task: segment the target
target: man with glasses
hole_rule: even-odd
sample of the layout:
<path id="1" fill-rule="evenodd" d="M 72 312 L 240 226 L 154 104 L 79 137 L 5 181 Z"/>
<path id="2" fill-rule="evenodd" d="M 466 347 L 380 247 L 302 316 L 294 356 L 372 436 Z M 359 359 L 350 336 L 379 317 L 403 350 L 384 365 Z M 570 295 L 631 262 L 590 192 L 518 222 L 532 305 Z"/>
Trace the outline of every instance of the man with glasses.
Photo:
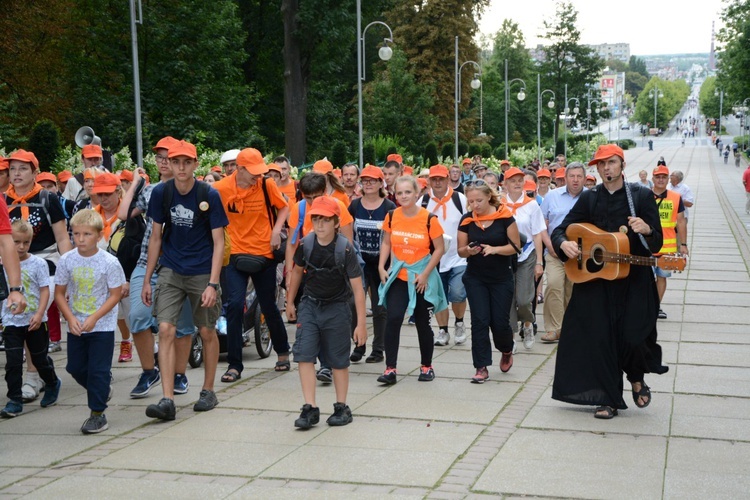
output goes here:
<path id="1" fill-rule="evenodd" d="M 141 364 L 142 372 L 136 385 L 130 393 L 130 398 L 143 398 L 147 396 L 151 388 L 162 379 L 155 363 L 155 352 L 152 328 L 154 324 L 151 305 L 145 305 L 142 300 L 141 293 L 147 265 L 148 246 L 154 223 L 150 217 L 146 217 L 146 228 L 142 242 L 140 256 L 130 278 L 130 295 L 131 305 L 129 320 L 136 350 Z M 175 341 L 176 361 L 174 371 L 173 390 L 174 394 L 184 394 L 188 392 L 189 384 L 185 375 L 194 331 L 189 300 L 185 300 L 178 321 Z M 133 182 L 120 204 L 118 219 L 125 220 L 129 217 L 139 217 L 147 211 L 153 189 L 158 184 L 150 184 L 139 188 L 140 182 Z M 156 162 L 162 183 L 173 178 L 173 172 L 169 165 L 167 154 L 170 147 L 179 141 L 168 135 L 159 141 L 153 149 L 156 155 Z M 131 202 L 137 195 L 136 204 L 131 214 L 127 214 Z M 152 288 L 156 286 L 156 272 L 151 279 Z"/>
<path id="2" fill-rule="evenodd" d="M 456 239 L 459 223 L 463 215 L 467 211 L 466 198 L 462 193 L 455 192 L 449 185 L 449 171 L 444 165 L 436 165 L 430 168 L 429 178 L 430 190 L 422 199 L 422 206 L 437 216 L 441 226 L 445 233 Z M 465 259 L 458 256 L 456 244 L 450 246 L 440 260 L 439 270 L 445 294 L 452 306 L 455 318 L 454 340 L 457 345 L 463 344 L 467 340 L 463 318 L 466 310 L 466 292 L 462 280 L 467 264 Z M 450 336 L 448 331 L 449 311 L 446 309 L 435 314 L 439 330 L 434 342 L 438 346 L 445 346 L 449 344 Z M 480 179 L 476 179 L 469 182 L 485 182 Z"/>

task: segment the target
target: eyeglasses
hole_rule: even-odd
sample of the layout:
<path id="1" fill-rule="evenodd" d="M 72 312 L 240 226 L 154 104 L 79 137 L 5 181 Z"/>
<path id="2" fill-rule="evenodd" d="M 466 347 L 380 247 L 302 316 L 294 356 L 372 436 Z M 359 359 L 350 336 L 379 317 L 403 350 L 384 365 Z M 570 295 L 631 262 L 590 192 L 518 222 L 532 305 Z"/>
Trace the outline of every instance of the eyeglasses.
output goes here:
<path id="1" fill-rule="evenodd" d="M 380 179 L 372 178 L 361 178 L 360 181 L 363 185 L 368 184 L 382 184 L 382 182 Z"/>
<path id="2" fill-rule="evenodd" d="M 481 179 L 476 179 L 478 180 L 469 181 L 465 183 L 465 187 L 476 187 L 488 185 L 487 182 Z"/>
<path id="3" fill-rule="evenodd" d="M 161 162 L 163 163 L 168 161 L 168 157 L 166 156 L 160 155 L 156 155 L 156 161 L 157 163 Z"/>

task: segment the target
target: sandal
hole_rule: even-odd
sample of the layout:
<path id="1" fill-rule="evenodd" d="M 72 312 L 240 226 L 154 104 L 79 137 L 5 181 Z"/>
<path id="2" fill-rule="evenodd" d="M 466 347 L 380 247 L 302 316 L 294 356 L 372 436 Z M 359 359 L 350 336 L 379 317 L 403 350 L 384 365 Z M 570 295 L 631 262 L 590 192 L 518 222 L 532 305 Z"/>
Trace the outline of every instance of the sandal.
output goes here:
<path id="1" fill-rule="evenodd" d="M 645 408 L 650 404 L 651 400 L 651 394 L 650 387 L 645 384 L 645 382 L 641 381 L 641 389 L 637 392 L 634 390 L 632 391 L 633 399 L 637 407 L 641 408 Z M 639 405 L 639 399 L 642 397 L 648 398 L 645 403 Z"/>
<path id="2" fill-rule="evenodd" d="M 559 341 L 560 337 L 560 333 L 559 333 L 555 331 L 551 331 L 549 332 L 548 332 L 540 338 L 541 341 L 545 343 L 554 343 Z"/>
<path id="3" fill-rule="evenodd" d="M 232 368 L 233 369 L 228 369 L 225 373 L 221 378 L 221 382 L 227 383 L 231 383 L 235 382 L 241 378 L 241 374 L 237 370 Z"/>
<path id="4" fill-rule="evenodd" d="M 611 419 L 618 415 L 618 409 L 608 406 L 598 406 L 595 411 L 594 417 L 598 419 Z"/>
<path id="5" fill-rule="evenodd" d="M 290 371 L 291 367 L 290 360 L 285 360 L 287 361 L 278 361 L 276 362 L 274 370 L 277 372 L 286 372 Z"/>

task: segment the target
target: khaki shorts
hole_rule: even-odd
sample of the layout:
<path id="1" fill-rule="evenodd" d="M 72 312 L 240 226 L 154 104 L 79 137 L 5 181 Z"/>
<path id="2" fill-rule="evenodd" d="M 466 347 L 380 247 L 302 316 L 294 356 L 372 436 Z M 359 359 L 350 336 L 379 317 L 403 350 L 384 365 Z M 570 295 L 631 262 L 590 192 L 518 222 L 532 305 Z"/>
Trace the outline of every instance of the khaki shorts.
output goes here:
<path id="1" fill-rule="evenodd" d="M 159 272 L 153 301 L 155 314 L 158 323 L 165 323 L 176 325 L 185 300 L 188 297 L 192 306 L 192 315 L 194 325 L 199 328 L 206 327 L 214 329 L 221 310 L 221 290 L 218 291 L 215 306 L 207 308 L 201 306 L 201 297 L 206 288 L 210 278 L 209 274 L 192 276 L 181 275 L 166 267 L 162 267 Z"/>

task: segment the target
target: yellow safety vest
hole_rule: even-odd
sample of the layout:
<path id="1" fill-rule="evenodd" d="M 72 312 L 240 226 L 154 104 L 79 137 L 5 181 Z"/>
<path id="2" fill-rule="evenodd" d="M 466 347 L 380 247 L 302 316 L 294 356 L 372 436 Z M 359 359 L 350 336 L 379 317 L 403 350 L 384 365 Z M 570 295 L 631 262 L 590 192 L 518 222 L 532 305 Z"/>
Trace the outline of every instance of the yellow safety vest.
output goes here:
<path id="1" fill-rule="evenodd" d="M 676 224 L 679 206 L 681 198 L 679 194 L 670 190 L 666 190 L 662 198 L 654 194 L 657 205 L 663 234 L 663 247 L 654 255 L 670 254 L 677 253 L 678 247 L 676 233 Z"/>

